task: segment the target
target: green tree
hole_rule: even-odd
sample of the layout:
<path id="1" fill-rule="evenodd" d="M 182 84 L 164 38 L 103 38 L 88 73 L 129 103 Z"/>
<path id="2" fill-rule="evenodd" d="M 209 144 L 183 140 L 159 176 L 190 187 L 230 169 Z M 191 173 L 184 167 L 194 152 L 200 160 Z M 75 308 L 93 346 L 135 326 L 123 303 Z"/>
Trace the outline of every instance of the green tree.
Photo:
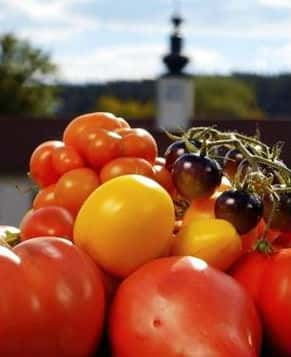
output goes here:
<path id="1" fill-rule="evenodd" d="M 102 96 L 97 100 L 96 109 L 99 111 L 111 112 L 118 116 L 130 119 L 150 119 L 154 118 L 155 114 L 155 110 L 153 102 L 148 102 L 144 103 L 136 100 L 121 100 L 116 97 L 112 96 Z"/>
<path id="2" fill-rule="evenodd" d="M 195 80 L 196 91 L 195 92 L 195 112 L 197 116 L 206 117 L 216 116 L 217 117 L 231 118 L 235 117 L 239 118 L 262 119 L 264 115 L 262 111 L 258 106 L 255 91 L 247 84 L 242 80 L 231 77 L 206 76 L 204 77 L 197 77 Z"/>
<path id="3" fill-rule="evenodd" d="M 0 114 L 9 115 L 50 115 L 55 111 L 57 103 L 57 96 L 55 88 L 47 83 L 54 79 L 58 67 L 51 62 L 49 55 L 45 53 L 40 49 L 32 47 L 27 41 L 17 39 L 13 34 L 5 34 L 0 37 Z"/>

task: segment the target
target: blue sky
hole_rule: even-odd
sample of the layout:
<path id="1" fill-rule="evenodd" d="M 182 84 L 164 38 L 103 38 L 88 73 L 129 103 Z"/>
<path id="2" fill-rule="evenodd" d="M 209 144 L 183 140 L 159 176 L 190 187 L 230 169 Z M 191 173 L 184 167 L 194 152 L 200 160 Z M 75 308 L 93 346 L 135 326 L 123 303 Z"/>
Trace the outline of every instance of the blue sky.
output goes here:
<path id="1" fill-rule="evenodd" d="M 58 76 L 60 80 L 77 83 L 112 80 L 153 78 L 162 72 L 161 55 L 167 51 L 170 28 L 169 19 L 173 11 L 173 0 L 4 0 L 0 0 L 0 34 L 10 30 L 48 51 L 60 69 Z M 291 0 L 181 0 L 182 13 L 186 19 L 183 32 L 186 39 L 185 52 L 193 59 L 187 70 L 197 73 L 229 73 L 233 71 L 243 71 L 273 74 L 291 70 Z"/>

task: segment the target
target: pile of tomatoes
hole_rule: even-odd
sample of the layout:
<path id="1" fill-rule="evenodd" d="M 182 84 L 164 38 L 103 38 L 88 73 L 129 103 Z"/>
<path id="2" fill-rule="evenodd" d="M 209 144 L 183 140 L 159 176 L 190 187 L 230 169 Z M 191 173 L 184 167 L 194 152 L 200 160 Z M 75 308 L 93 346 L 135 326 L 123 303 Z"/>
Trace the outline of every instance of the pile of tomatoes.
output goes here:
<path id="1" fill-rule="evenodd" d="M 291 219 L 291 202 L 288 191 L 281 181 L 281 163 L 274 157 L 272 174 L 267 173 L 266 159 L 258 175 L 249 170 L 242 152 L 228 145 L 222 155 L 220 149 L 226 141 L 215 138 L 221 145 L 214 146 L 208 128 L 202 128 L 197 135 L 184 135 L 173 142 L 166 151 L 164 157 L 158 157 L 158 146 L 152 135 L 144 129 L 130 127 L 125 120 L 108 113 L 91 113 L 74 118 L 65 129 L 62 140 L 50 140 L 39 145 L 32 154 L 29 165 L 30 176 L 38 188 L 31 208 L 22 219 L 19 229 L 0 226 L 0 273 L 2 292 L 0 296 L 0 355 L 8 357 L 91 357 L 95 356 L 136 357 L 218 356 L 222 357 L 291 356 L 291 250 L 289 246 Z M 252 166 L 259 155 L 259 148 L 248 148 Z M 277 191 L 279 200 L 274 211 L 269 187 Z"/>

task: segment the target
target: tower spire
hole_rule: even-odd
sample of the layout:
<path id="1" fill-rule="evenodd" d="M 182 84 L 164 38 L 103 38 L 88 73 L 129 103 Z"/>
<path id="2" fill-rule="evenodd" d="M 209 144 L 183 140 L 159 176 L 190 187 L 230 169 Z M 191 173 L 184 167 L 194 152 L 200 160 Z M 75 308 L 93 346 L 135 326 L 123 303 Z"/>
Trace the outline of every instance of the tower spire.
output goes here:
<path id="1" fill-rule="evenodd" d="M 173 15 L 171 19 L 174 29 L 172 34 L 170 38 L 170 53 L 163 58 L 163 60 L 167 67 L 170 74 L 180 74 L 189 61 L 188 57 L 182 55 L 183 43 L 183 39 L 181 33 L 181 26 L 184 20 L 180 13 L 180 0 L 175 0 L 175 10 Z"/>

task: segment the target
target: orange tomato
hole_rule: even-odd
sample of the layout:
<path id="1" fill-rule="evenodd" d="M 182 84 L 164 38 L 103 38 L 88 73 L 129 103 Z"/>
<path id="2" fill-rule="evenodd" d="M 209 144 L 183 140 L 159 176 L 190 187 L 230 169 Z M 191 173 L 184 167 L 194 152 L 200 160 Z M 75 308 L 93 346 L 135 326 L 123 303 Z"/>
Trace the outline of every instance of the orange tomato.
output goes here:
<path id="1" fill-rule="evenodd" d="M 79 169 L 71 170 L 63 175 L 58 181 L 56 185 L 55 191 L 56 199 L 59 204 L 60 205 L 68 210 L 75 216 L 86 199 L 99 185 L 99 180 L 98 176 L 92 169 L 86 168 L 81 168 Z"/>
<path id="2" fill-rule="evenodd" d="M 170 173 L 164 166 L 160 165 L 154 165 L 153 167 L 154 175 L 154 179 L 162 186 L 171 194 L 175 191 L 175 189 L 171 174 Z"/>
<path id="3" fill-rule="evenodd" d="M 233 226 L 228 222 L 224 220 L 210 218 L 212 219 L 195 219 L 188 225 L 184 225 L 174 240 L 172 251 L 172 255 L 183 256 L 193 256 L 201 259 L 218 269 L 226 270 L 239 258 L 242 253 L 242 246 L 240 237 Z"/>
<path id="4" fill-rule="evenodd" d="M 91 113 L 79 116 L 72 120 L 64 130 L 63 139 L 64 143 L 69 146 L 73 146 L 78 152 L 81 148 L 79 142 L 81 133 L 87 128 L 90 127 L 109 130 L 114 130 L 122 127 L 121 122 L 113 114 L 109 113 L 99 112 L 94 112 L 96 113 Z"/>
<path id="5" fill-rule="evenodd" d="M 115 276 L 126 277 L 144 263 L 153 259 L 163 256 L 166 252 L 172 235 L 175 219 L 173 202 L 168 193 L 157 183 L 151 179 L 140 175 L 125 175 L 113 179 L 102 185 L 90 195 L 82 207 L 76 219 L 74 229 L 74 243 L 90 255 L 99 266 L 107 272 Z"/>
<path id="6" fill-rule="evenodd" d="M 80 168 L 85 166 L 85 162 L 84 161 L 77 151 L 72 147 L 63 145 L 56 148 L 55 149 L 52 153 L 52 165 L 53 167 L 60 176 L 64 174 L 64 173 L 74 169 Z"/>
<path id="7" fill-rule="evenodd" d="M 35 209 L 48 206 L 56 206 L 58 205 L 55 194 L 55 184 L 53 184 L 51 185 L 46 187 L 38 192 L 33 201 L 32 206 Z"/>

